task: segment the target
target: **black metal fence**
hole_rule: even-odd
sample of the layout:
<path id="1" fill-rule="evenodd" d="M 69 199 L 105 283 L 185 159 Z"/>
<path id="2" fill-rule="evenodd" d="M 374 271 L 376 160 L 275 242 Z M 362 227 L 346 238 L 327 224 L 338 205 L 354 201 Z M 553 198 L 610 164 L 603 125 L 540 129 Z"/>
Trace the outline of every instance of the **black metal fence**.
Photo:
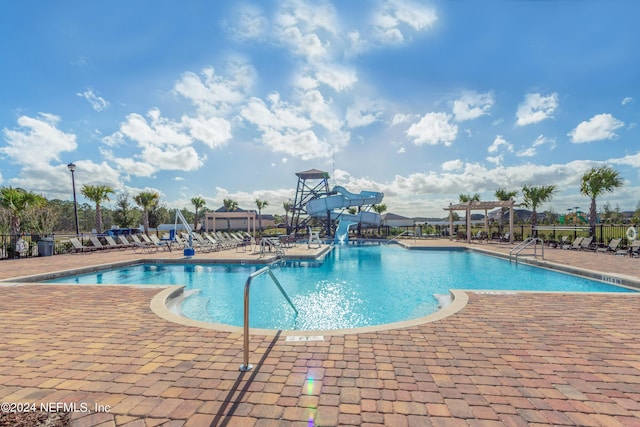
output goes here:
<path id="1" fill-rule="evenodd" d="M 72 244 L 68 241 L 69 237 L 76 237 L 76 234 L 70 235 L 65 234 L 53 235 L 23 234 L 19 235 L 0 234 L 0 260 L 7 259 L 28 258 L 42 256 L 47 256 L 65 253 L 72 251 Z M 84 236 L 78 237 L 82 243 L 85 239 Z"/>

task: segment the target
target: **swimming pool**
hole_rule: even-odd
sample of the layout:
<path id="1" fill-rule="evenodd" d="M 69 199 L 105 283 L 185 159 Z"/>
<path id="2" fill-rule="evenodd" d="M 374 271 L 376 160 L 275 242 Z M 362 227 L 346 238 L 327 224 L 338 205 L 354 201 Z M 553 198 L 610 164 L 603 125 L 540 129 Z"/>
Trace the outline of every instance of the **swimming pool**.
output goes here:
<path id="1" fill-rule="evenodd" d="M 519 291 L 632 292 L 628 289 L 553 271 L 515 263 L 469 251 L 451 250 L 435 250 L 423 251 L 407 250 L 394 245 L 378 246 L 336 246 L 323 261 L 289 261 L 272 269 L 299 312 L 297 316 L 266 274 L 254 279 L 251 286 L 251 328 L 301 330 L 329 330 L 378 325 L 419 318 L 433 313 L 439 309 L 438 295 L 448 295 L 450 289 Z M 145 264 L 53 280 L 48 283 L 107 284 L 182 284 L 189 295 L 181 305 L 182 315 L 196 320 L 239 326 L 243 325 L 243 291 L 247 277 L 262 266 L 257 265 L 171 264 Z"/>

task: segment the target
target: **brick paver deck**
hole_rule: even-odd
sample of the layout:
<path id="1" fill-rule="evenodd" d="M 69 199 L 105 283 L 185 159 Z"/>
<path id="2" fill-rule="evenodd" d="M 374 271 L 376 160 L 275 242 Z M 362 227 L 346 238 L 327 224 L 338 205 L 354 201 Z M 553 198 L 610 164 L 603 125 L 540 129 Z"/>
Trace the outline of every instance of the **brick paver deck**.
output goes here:
<path id="1" fill-rule="evenodd" d="M 238 372 L 242 359 L 242 334 L 179 325 L 160 318 L 148 308 L 158 288 L 21 284 L 0 286 L 0 402 L 77 403 L 78 410 L 73 415 L 75 426 L 206 426 L 210 425 L 243 426 L 466 426 L 531 425 L 640 426 L 640 294 L 572 294 L 538 293 L 492 294 L 469 292 L 469 303 L 458 313 L 436 322 L 406 328 L 358 334 L 326 335 L 323 342 L 286 342 L 282 336 L 251 335 L 253 371 Z M 570 263 L 580 264 L 580 255 L 586 264 L 597 264 L 608 275 L 617 262 L 632 275 L 640 260 L 599 254 L 569 254 Z M 68 268 L 69 263 L 104 263 L 103 254 L 49 257 L 49 269 Z M 1 274 L 19 262 L 21 276 L 42 267 L 43 259 L 0 262 Z"/>

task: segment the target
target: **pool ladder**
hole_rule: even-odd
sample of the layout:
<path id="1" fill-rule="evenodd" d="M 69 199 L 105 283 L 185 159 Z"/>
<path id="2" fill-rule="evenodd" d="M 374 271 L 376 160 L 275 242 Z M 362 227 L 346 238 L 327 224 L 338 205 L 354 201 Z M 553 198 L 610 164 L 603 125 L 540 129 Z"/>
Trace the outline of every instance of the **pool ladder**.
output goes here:
<path id="1" fill-rule="evenodd" d="M 509 261 L 512 262 L 512 256 L 515 255 L 515 261 L 517 265 L 518 259 L 518 255 L 524 250 L 532 246 L 533 244 L 533 256 L 536 257 L 538 256 L 538 243 L 540 243 L 541 253 L 541 258 L 544 259 L 544 243 L 543 239 L 536 237 L 529 237 L 520 243 L 510 250 L 509 255 Z"/>
<path id="2" fill-rule="evenodd" d="M 253 279 L 254 278 L 264 274 L 268 274 L 274 283 L 291 306 L 297 316 L 298 312 L 287 294 L 274 274 L 269 266 L 265 266 L 251 274 L 247 279 L 245 284 L 244 295 L 244 339 L 243 362 L 239 369 L 241 371 L 249 371 L 254 367 L 249 362 L 249 312 L 250 290 L 250 286 Z"/>

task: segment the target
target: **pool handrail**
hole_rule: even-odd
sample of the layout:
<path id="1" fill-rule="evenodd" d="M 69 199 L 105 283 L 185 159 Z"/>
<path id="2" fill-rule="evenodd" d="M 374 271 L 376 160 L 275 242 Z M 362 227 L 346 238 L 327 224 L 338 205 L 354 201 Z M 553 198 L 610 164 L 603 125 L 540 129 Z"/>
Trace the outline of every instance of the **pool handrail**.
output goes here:
<path id="1" fill-rule="evenodd" d="M 274 283 L 278 288 L 297 315 L 298 311 L 274 274 L 269 266 L 265 266 L 249 275 L 245 283 L 244 296 L 244 332 L 243 330 L 244 338 L 243 363 L 238 370 L 243 371 L 249 371 L 254 367 L 249 362 L 249 311 L 250 289 L 251 282 L 254 278 L 266 273 L 268 273 Z"/>
<path id="2" fill-rule="evenodd" d="M 518 257 L 523 250 L 533 245 L 534 252 L 533 255 L 535 259 L 538 255 L 537 251 L 538 243 L 540 243 L 541 251 L 541 257 L 544 261 L 544 240 L 538 237 L 529 237 L 520 243 L 510 250 L 509 255 L 509 261 L 512 262 L 512 255 L 515 254 L 515 263 L 518 264 Z"/>

